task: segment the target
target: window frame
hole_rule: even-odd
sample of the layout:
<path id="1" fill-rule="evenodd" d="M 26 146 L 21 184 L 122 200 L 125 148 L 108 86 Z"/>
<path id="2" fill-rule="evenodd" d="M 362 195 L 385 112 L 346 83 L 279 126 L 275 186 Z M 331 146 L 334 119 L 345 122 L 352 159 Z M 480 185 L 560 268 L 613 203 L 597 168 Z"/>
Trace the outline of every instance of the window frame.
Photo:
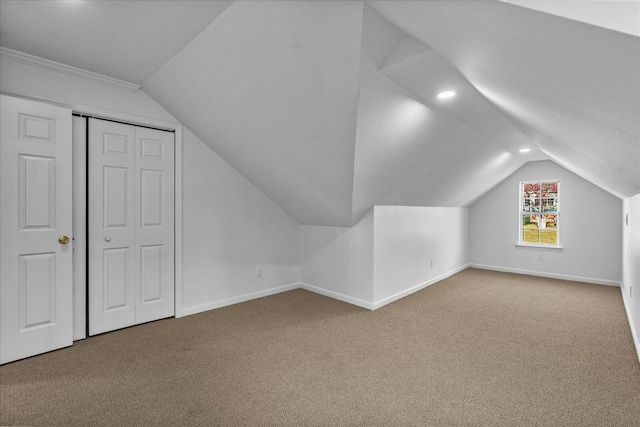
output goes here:
<path id="1" fill-rule="evenodd" d="M 519 181 L 519 196 L 518 200 L 519 204 L 518 211 L 518 242 L 517 246 L 533 247 L 543 249 L 547 248 L 552 249 L 557 248 L 561 248 L 561 205 L 561 184 L 560 179 L 547 179 L 543 180 Z M 556 244 L 547 244 L 540 241 L 540 234 L 538 231 L 538 242 L 528 242 L 523 240 L 524 234 L 524 215 L 555 215 L 556 229 Z M 524 186 L 527 184 L 537 184 L 541 186 L 546 183 L 556 183 L 557 187 L 555 208 L 556 206 L 556 211 L 543 211 L 542 208 L 544 197 L 540 196 L 540 211 L 531 211 L 526 212 L 523 210 L 524 202 Z"/>

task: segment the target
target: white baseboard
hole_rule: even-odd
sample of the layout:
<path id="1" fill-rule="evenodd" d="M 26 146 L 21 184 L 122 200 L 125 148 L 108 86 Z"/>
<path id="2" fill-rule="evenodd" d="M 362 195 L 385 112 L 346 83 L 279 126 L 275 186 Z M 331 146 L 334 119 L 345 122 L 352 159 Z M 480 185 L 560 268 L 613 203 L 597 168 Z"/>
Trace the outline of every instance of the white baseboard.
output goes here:
<path id="1" fill-rule="evenodd" d="M 620 287 L 620 282 L 608 280 L 560 274 L 518 269 L 504 267 L 470 263 L 469 267 L 473 268 L 496 271 L 528 275 L 549 278 L 572 281 L 603 285 L 609 286 Z"/>
<path id="2" fill-rule="evenodd" d="M 638 332 L 634 324 L 630 309 L 631 301 L 629 301 L 625 291 L 626 287 L 621 287 L 621 293 L 625 309 L 630 327 L 633 340 L 638 358 L 640 364 L 640 337 L 638 336 Z"/>
<path id="3" fill-rule="evenodd" d="M 329 290 L 304 283 L 302 283 L 300 287 L 303 289 L 325 296 L 348 303 L 354 305 L 370 310 L 374 310 L 374 304 L 371 302 L 339 293 L 334 291 Z"/>
<path id="4" fill-rule="evenodd" d="M 254 293 L 246 294 L 223 300 L 211 302 L 195 306 L 183 308 L 179 317 L 186 316 L 239 303 L 245 302 L 254 299 L 264 297 L 300 288 L 331 298 L 364 308 L 370 310 L 374 310 L 409 295 L 440 281 L 469 267 L 470 265 L 466 264 L 462 266 L 403 291 L 381 300 L 375 303 L 305 283 L 295 283 Z"/>
<path id="5" fill-rule="evenodd" d="M 251 300 L 268 296 L 300 288 L 302 284 L 298 283 L 291 284 L 265 290 L 217 301 L 207 303 L 190 307 L 186 307 L 182 309 L 181 317 L 199 313 L 210 310 L 219 308 L 244 302 Z"/>
<path id="6" fill-rule="evenodd" d="M 612 286 L 621 287 L 619 282 L 597 279 L 516 269 L 478 264 L 466 264 L 461 266 L 422 283 L 375 302 L 368 301 L 302 282 L 282 286 L 218 301 L 211 302 L 191 307 L 182 308 L 181 317 L 231 305 L 300 288 L 370 310 L 375 310 L 434 284 L 470 267 L 474 268 L 543 277 Z M 630 322 L 636 345 L 638 349 L 638 339 L 635 333 L 634 325 Z"/>
<path id="7" fill-rule="evenodd" d="M 461 266 L 443 274 L 405 290 L 383 299 L 378 301 L 373 304 L 373 310 L 374 310 L 398 300 L 423 289 L 449 277 L 455 274 L 468 268 L 470 264 L 466 264 Z"/>

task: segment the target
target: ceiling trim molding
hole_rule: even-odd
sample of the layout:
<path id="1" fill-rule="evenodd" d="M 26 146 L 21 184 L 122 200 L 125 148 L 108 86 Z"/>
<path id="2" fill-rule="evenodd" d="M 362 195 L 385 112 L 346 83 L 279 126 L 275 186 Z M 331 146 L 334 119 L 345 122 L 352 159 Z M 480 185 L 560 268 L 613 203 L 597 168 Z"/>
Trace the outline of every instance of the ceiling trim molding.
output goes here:
<path id="1" fill-rule="evenodd" d="M 78 68 L 13 50 L 8 48 L 0 47 L 0 58 L 6 58 L 47 69 L 51 71 L 67 74 L 78 77 L 117 87 L 129 91 L 134 92 L 142 87 L 139 85 L 107 76 Z"/>

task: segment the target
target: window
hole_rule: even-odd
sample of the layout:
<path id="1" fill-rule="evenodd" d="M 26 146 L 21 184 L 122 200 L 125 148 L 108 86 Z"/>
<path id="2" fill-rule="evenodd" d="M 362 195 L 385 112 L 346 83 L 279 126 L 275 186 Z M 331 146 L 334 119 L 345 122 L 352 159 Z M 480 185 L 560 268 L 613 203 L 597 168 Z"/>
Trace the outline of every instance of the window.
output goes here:
<path id="1" fill-rule="evenodd" d="M 559 218 L 560 214 L 559 201 L 559 180 L 550 180 L 548 181 L 533 181 L 520 183 L 520 244 L 528 245 L 555 246 L 559 246 Z"/>

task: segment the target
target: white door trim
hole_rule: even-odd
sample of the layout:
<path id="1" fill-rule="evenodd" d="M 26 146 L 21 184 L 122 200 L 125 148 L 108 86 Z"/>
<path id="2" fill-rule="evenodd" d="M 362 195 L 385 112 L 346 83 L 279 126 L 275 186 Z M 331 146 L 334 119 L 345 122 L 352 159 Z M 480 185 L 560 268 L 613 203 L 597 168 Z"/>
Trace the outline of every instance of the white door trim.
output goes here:
<path id="1" fill-rule="evenodd" d="M 175 192 L 174 218 L 175 222 L 175 309 L 175 318 L 184 317 L 183 308 L 183 188 L 183 125 L 177 121 L 173 122 L 146 117 L 124 112 L 120 112 L 82 104 L 74 103 L 43 97 L 7 92 L 2 92 L 3 94 L 20 98 L 37 101 L 69 108 L 76 114 L 98 117 L 137 125 L 169 130 L 175 132 L 175 174 L 174 178 Z M 74 336 L 87 336 L 86 329 L 83 334 L 77 334 L 74 330 Z"/>

